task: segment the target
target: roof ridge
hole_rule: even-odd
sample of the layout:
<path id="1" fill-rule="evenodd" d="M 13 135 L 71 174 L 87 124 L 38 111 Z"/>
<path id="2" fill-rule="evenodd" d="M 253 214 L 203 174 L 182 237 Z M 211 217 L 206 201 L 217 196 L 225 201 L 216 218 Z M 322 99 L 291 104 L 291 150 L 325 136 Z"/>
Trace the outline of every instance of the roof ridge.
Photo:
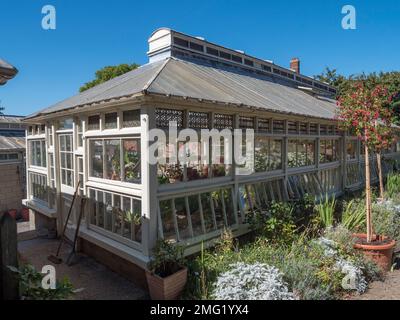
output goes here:
<path id="1" fill-rule="evenodd" d="M 172 58 L 170 57 L 168 57 L 155 74 L 145 85 L 143 88 L 142 92 L 146 94 L 148 90 L 153 83 L 161 73 L 164 69 L 165 67 Z"/>

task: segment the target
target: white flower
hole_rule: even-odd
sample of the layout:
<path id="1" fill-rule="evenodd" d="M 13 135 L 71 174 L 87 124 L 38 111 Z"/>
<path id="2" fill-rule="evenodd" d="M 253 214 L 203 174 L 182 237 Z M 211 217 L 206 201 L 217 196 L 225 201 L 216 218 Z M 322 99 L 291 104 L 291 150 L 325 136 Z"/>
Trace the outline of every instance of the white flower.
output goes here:
<path id="1" fill-rule="evenodd" d="M 219 276 L 215 285 L 215 289 L 213 294 L 216 300 L 294 300 L 295 298 L 293 294 L 288 289 L 282 278 L 282 275 L 279 270 L 274 267 L 259 263 L 251 264 L 237 263 L 231 266 L 231 270 Z"/>
<path id="2" fill-rule="evenodd" d="M 344 275 L 343 279 L 350 280 L 351 286 L 344 288 L 350 290 L 356 290 L 360 294 L 364 293 L 368 289 L 368 284 L 363 274 L 362 269 L 350 261 L 341 257 L 337 249 L 338 245 L 335 241 L 321 237 L 316 241 L 324 250 L 324 256 L 336 259 L 334 268 L 339 271 Z"/>

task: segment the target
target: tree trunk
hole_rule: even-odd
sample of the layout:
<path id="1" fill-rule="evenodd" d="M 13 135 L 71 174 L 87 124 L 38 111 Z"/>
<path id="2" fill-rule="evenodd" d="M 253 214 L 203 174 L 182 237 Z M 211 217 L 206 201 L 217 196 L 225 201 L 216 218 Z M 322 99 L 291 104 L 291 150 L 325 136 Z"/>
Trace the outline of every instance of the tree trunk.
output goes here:
<path id="1" fill-rule="evenodd" d="M 383 180 L 382 163 L 382 158 L 380 150 L 377 154 L 377 162 L 379 178 L 379 184 L 380 194 L 380 198 L 383 202 L 384 198 L 384 184 Z"/>
<path id="2" fill-rule="evenodd" d="M 367 231 L 367 239 L 368 243 L 372 242 L 373 238 L 372 219 L 372 210 L 371 191 L 371 187 L 370 183 L 371 183 L 370 171 L 369 150 L 367 145 L 366 143 L 365 150 L 365 157 L 366 189 L 366 209 Z"/>

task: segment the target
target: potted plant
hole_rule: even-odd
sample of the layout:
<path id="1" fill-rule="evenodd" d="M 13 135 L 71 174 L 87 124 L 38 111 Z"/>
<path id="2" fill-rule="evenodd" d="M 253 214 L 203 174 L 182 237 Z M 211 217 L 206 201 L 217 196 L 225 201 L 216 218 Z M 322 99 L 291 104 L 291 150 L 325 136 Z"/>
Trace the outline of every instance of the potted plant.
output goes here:
<path id="1" fill-rule="evenodd" d="M 8 212 L 11 217 L 16 220 L 17 216 L 17 210 L 15 209 L 10 209 Z"/>
<path id="2" fill-rule="evenodd" d="M 24 207 L 25 208 L 22 208 L 21 212 L 23 220 L 25 221 L 29 221 L 30 219 L 30 213 L 28 208 Z"/>
<path id="3" fill-rule="evenodd" d="M 343 127 L 347 130 L 354 130 L 360 140 L 364 142 L 365 162 L 366 214 L 367 230 L 366 234 L 358 234 L 354 235 L 355 243 L 355 248 L 361 250 L 367 258 L 371 259 L 379 265 L 383 271 L 388 271 L 392 265 L 393 254 L 396 243 L 395 241 L 383 235 L 375 235 L 373 231 L 372 218 L 372 202 L 371 183 L 370 160 L 370 151 L 379 151 L 382 145 L 387 144 L 388 132 L 382 128 L 391 127 L 392 119 L 392 114 L 389 107 L 391 100 L 386 89 L 380 86 L 369 88 L 364 82 L 358 82 L 340 97 L 338 101 L 338 119 Z M 380 123 L 379 127 L 375 124 Z"/>
<path id="4" fill-rule="evenodd" d="M 184 266 L 183 253 L 183 247 L 175 245 L 165 240 L 159 240 L 156 245 L 153 251 L 153 257 L 148 269 L 146 272 L 146 277 L 150 294 L 152 300 L 177 300 L 181 295 L 185 287 L 187 280 L 188 269 Z"/>
<path id="5" fill-rule="evenodd" d="M 170 183 L 172 184 L 178 181 L 182 181 L 183 173 L 183 172 L 180 166 L 178 165 L 171 165 L 166 169 L 165 176 L 168 178 Z"/>

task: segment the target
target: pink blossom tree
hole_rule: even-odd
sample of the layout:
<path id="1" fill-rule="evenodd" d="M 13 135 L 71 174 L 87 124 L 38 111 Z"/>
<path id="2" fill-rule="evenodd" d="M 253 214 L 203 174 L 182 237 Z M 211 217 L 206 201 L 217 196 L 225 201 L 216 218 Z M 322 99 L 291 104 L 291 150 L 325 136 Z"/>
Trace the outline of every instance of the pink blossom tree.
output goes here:
<path id="1" fill-rule="evenodd" d="M 393 117 L 393 113 L 389 107 L 391 99 L 386 88 L 378 85 L 372 89 L 368 88 L 363 82 L 357 82 L 344 94 L 338 100 L 337 118 L 344 129 L 354 129 L 359 139 L 364 143 L 365 147 L 366 206 L 367 236 L 367 241 L 372 243 L 373 239 L 372 212 L 371 181 L 370 166 L 370 154 L 377 151 L 378 157 L 378 161 L 381 191 L 381 196 L 383 196 L 383 178 L 381 170 L 381 151 L 386 148 L 391 144 L 392 136 L 391 122 Z"/>

